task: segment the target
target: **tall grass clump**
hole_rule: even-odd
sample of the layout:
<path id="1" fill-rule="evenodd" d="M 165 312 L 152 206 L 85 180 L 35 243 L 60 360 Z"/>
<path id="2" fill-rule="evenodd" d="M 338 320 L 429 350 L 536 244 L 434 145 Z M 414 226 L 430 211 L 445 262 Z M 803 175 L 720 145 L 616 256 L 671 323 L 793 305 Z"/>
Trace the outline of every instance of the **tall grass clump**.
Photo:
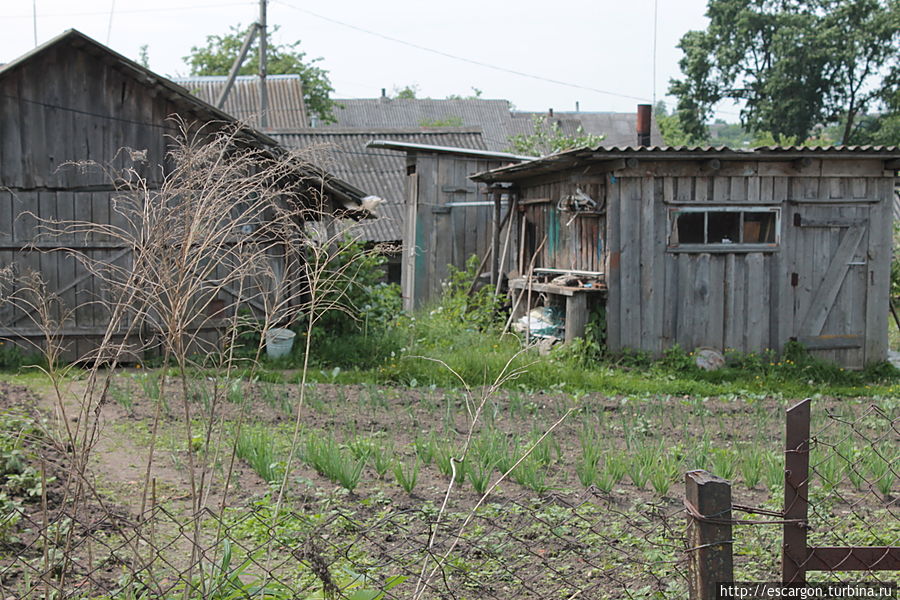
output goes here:
<path id="1" fill-rule="evenodd" d="M 402 461 L 398 460 L 393 464 L 393 474 L 399 486 L 408 494 L 412 494 L 417 484 L 420 466 L 419 457 L 415 457 L 408 465 L 404 465 Z"/>
<path id="2" fill-rule="evenodd" d="M 595 427 L 588 427 L 586 424 L 582 429 L 579 435 L 579 439 L 581 447 L 581 456 L 575 467 L 576 473 L 580 483 L 585 487 L 589 487 L 596 484 L 599 477 L 599 471 L 598 466 L 603 455 L 604 451 L 600 441 L 601 437 Z M 611 489 L 615 482 L 611 482 L 608 487 Z"/>
<path id="3" fill-rule="evenodd" d="M 268 429 L 260 426 L 245 426 L 240 429 L 235 442 L 235 452 L 237 457 L 247 462 L 260 477 L 269 483 L 277 482 L 281 477 L 284 471 L 284 464 L 279 460 L 277 447 Z"/>
<path id="4" fill-rule="evenodd" d="M 311 433 L 307 435 L 303 456 L 304 461 L 322 475 L 351 492 L 355 490 L 360 482 L 364 466 L 369 458 L 369 454 L 364 454 L 359 458 L 355 458 L 350 452 L 345 450 L 332 438 L 315 433 Z"/>

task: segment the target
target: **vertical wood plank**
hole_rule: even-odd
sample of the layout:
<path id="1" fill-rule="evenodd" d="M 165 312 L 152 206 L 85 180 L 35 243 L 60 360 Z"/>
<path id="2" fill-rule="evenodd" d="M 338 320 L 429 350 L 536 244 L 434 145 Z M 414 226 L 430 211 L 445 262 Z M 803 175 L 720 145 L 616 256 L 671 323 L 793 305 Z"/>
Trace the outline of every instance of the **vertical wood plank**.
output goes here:
<path id="1" fill-rule="evenodd" d="M 623 178 L 622 185 L 620 234 L 621 256 L 621 280 L 622 284 L 621 295 L 621 342 L 623 347 L 641 348 L 641 325 L 640 252 L 640 226 L 641 178 Z"/>
<path id="2" fill-rule="evenodd" d="M 794 254 L 793 215 L 791 205 L 787 203 L 789 191 L 787 177 L 773 177 L 773 201 L 781 202 L 780 243 L 779 248 L 773 255 L 770 277 L 772 283 L 773 307 L 771 313 L 769 346 L 779 352 L 783 350 L 784 344 L 795 334 L 793 330 L 793 289 L 790 285 L 790 278 L 794 263 Z"/>
<path id="3" fill-rule="evenodd" d="M 748 177 L 735 176 L 730 178 L 730 202 L 741 203 L 745 203 L 748 198 Z"/>
<path id="4" fill-rule="evenodd" d="M 680 255 L 676 253 L 664 253 L 663 257 L 665 268 L 665 283 L 661 301 L 663 311 L 662 322 L 662 345 L 665 350 L 670 347 L 677 341 L 677 322 L 682 298 L 678 294 L 678 276 Z"/>
<path id="5" fill-rule="evenodd" d="M 693 177 L 678 177 L 676 180 L 676 191 L 675 200 L 678 202 L 689 202 L 694 199 L 693 186 Z"/>
<path id="6" fill-rule="evenodd" d="M 695 342 L 692 317 L 695 309 L 692 305 L 695 283 L 694 278 L 696 259 L 696 254 L 680 254 L 678 260 L 677 286 L 678 290 L 676 300 L 679 306 L 676 323 L 676 341 L 682 349 L 691 350 L 696 346 Z"/>
<path id="7" fill-rule="evenodd" d="M 718 176 L 713 178 L 713 189 L 712 200 L 716 202 L 727 202 L 731 200 L 730 196 L 731 192 L 731 183 L 730 178 Z"/>
<path id="8" fill-rule="evenodd" d="M 607 248 L 607 262 L 606 267 L 608 292 L 606 317 L 607 325 L 607 343 L 610 349 L 614 352 L 621 350 L 621 326 L 620 322 L 621 314 L 621 257 L 620 234 L 621 206 L 621 179 L 614 183 L 610 182 L 607 194 L 606 228 Z"/>
<path id="9" fill-rule="evenodd" d="M 707 317 L 703 345 L 722 350 L 724 346 L 725 300 L 725 255 L 719 255 L 709 256 L 709 269 L 708 292 L 709 296 Z"/>
<path id="10" fill-rule="evenodd" d="M 433 221 L 434 233 L 432 242 L 431 257 L 432 261 L 430 286 L 430 299 L 437 300 L 440 296 L 442 289 L 442 284 L 447 280 L 449 273 L 448 264 L 452 263 L 452 238 L 453 240 L 451 217 L 452 207 L 449 212 L 438 212 L 433 214 Z M 438 199 L 436 207 L 446 209 L 447 202 L 455 199 L 454 195 L 448 194 L 442 191 L 444 185 L 456 186 L 453 180 L 453 167 L 455 160 L 451 157 L 438 156 L 434 158 L 437 165 L 436 179 L 433 183 L 435 195 Z M 490 211 L 488 225 L 489 231 L 494 220 Z"/>
<path id="11" fill-rule="evenodd" d="M 710 197 L 710 190 L 712 183 L 712 178 L 708 177 L 695 177 L 694 194 L 694 200 L 698 202 L 706 202 Z"/>
<path id="12" fill-rule="evenodd" d="M 725 261 L 724 278 L 724 296 L 725 300 L 724 321 L 724 334 L 723 345 L 725 350 L 738 348 L 740 346 L 738 332 L 741 326 L 742 315 L 738 313 L 736 299 L 736 259 L 735 255 L 730 253 L 726 255 Z"/>
<path id="13" fill-rule="evenodd" d="M 638 201 L 640 208 L 639 248 L 640 254 L 639 267 L 640 273 L 641 303 L 640 346 L 642 350 L 658 354 L 660 350 L 656 304 L 662 300 L 659 293 L 657 266 L 655 208 L 654 177 L 645 177 L 640 180 L 640 197 Z"/>
<path id="14" fill-rule="evenodd" d="M 667 208 L 663 201 L 664 193 L 662 178 L 656 177 L 653 181 L 653 209 L 655 214 L 654 223 L 655 229 L 652 233 L 653 243 L 652 251 L 655 258 L 655 268 L 653 292 L 654 296 L 652 304 L 653 318 L 656 341 L 654 351 L 660 353 L 669 346 L 665 339 L 666 334 L 663 323 L 664 319 L 665 305 L 669 303 L 670 293 L 666 288 L 667 266 L 667 256 L 666 252 L 668 223 L 667 218 Z"/>
<path id="15" fill-rule="evenodd" d="M 747 351 L 752 352 L 761 352 L 764 348 L 765 331 L 766 325 L 763 321 L 765 307 L 770 302 L 765 293 L 763 255 L 759 253 L 749 253 L 746 258 L 747 270 L 747 286 L 746 291 L 747 305 L 747 323 L 746 327 Z"/>
<path id="16" fill-rule="evenodd" d="M 866 334 L 865 363 L 886 360 L 888 347 L 887 326 L 888 307 L 885 300 L 889 298 L 890 278 L 891 229 L 892 222 L 893 182 L 892 178 L 882 178 L 869 183 L 876 185 L 878 203 L 870 208 L 868 256 L 869 283 L 866 300 Z"/>

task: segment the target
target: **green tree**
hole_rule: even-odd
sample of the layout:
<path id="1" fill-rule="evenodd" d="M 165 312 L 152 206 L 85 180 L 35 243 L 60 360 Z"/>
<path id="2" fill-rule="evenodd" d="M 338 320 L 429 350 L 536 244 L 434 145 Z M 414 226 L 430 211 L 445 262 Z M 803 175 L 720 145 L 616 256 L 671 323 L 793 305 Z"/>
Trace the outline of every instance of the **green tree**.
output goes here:
<path id="1" fill-rule="evenodd" d="M 267 50 L 267 70 L 269 74 L 298 74 L 303 82 L 304 101 L 309 112 L 316 115 L 326 122 L 334 122 L 333 110 L 337 105 L 329 96 L 334 91 L 328 76 L 328 72 L 315 64 L 323 58 L 306 59 L 306 54 L 298 49 L 300 41 L 284 44 L 273 43 L 270 35 Z M 230 33 L 223 35 L 209 35 L 206 39 L 206 45 L 201 47 L 195 46 L 191 48 L 190 54 L 182 58 L 190 68 L 191 75 L 199 76 L 214 75 L 227 75 L 239 53 L 248 29 L 239 25 L 231 27 Z M 259 41 L 257 35 L 239 72 L 242 76 L 258 73 Z M 276 26 L 271 28 L 272 34 L 279 30 Z"/>
<path id="2" fill-rule="evenodd" d="M 137 62 L 145 68 L 149 68 L 149 44 L 145 44 L 139 47 L 139 53 Z"/>
<path id="3" fill-rule="evenodd" d="M 401 88 L 394 87 L 393 93 L 393 97 L 397 99 L 416 99 L 419 91 L 419 87 L 416 83 L 411 85 L 406 85 L 405 87 Z"/>
<path id="4" fill-rule="evenodd" d="M 714 105 L 721 100 L 730 99 L 744 104 L 740 120 L 751 132 L 769 132 L 775 137 L 786 136 L 805 140 L 816 124 L 843 123 L 841 142 L 854 143 L 858 132 L 859 116 L 886 106 L 886 90 L 900 67 L 900 0 L 708 0 L 707 15 L 710 21 L 706 31 L 689 31 L 678 43 L 684 54 L 680 62 L 683 78 L 671 80 L 670 93 L 678 98 L 677 114 L 686 133 L 703 138 Z"/>
<path id="5" fill-rule="evenodd" d="M 458 94 L 452 94 L 446 97 L 447 100 L 471 100 L 480 99 L 483 94 L 483 90 L 475 87 L 471 87 L 472 92 L 473 93 L 465 96 Z"/>
<path id="6" fill-rule="evenodd" d="M 529 156 L 543 156 L 576 148 L 598 146 L 605 137 L 604 135 L 588 134 L 579 126 L 574 136 L 569 136 L 563 133 L 558 122 L 554 121 L 549 121 L 546 115 L 535 115 L 532 119 L 534 132 L 530 134 L 518 134 L 509 138 L 511 152 Z"/>
<path id="7" fill-rule="evenodd" d="M 706 137 L 700 137 L 693 135 L 687 133 L 677 112 L 669 114 L 666 106 L 663 101 L 659 101 L 654 108 L 654 115 L 660 130 L 664 143 L 668 146 L 687 146 L 702 145 L 707 143 Z"/>

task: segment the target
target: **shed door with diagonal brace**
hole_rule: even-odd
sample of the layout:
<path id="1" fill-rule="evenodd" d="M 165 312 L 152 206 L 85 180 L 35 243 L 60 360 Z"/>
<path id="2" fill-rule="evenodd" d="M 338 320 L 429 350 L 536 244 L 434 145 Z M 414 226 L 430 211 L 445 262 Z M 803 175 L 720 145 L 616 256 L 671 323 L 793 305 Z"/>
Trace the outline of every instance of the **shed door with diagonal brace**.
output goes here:
<path id="1" fill-rule="evenodd" d="M 790 249 L 790 273 L 793 301 L 793 337 L 817 356 L 852 367 L 863 367 L 866 361 L 865 344 L 867 295 L 869 206 L 824 206 L 798 205 L 792 210 L 793 243 Z"/>

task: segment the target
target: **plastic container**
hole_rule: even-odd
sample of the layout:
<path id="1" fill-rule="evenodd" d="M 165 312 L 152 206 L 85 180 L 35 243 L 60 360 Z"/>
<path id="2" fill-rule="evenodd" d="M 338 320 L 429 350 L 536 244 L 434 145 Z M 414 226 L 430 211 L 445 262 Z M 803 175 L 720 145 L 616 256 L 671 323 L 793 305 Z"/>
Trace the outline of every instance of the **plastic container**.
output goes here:
<path id="1" fill-rule="evenodd" d="M 288 355 L 291 351 L 296 333 L 288 329 L 278 328 L 274 328 L 267 331 L 265 335 L 266 343 L 266 351 L 269 358 L 274 359 L 280 358 Z"/>

